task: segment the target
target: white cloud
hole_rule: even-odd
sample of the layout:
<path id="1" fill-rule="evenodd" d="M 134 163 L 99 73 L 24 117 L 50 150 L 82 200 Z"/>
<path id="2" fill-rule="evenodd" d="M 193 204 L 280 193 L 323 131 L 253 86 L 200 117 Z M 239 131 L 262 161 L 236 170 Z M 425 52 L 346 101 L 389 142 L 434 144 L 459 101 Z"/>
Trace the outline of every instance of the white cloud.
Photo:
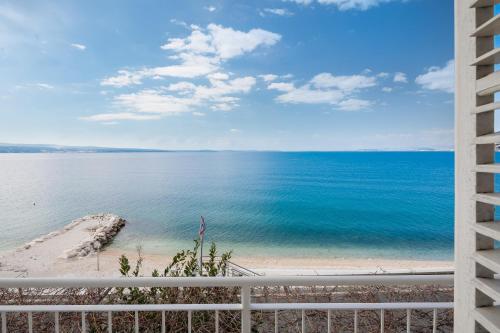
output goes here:
<path id="1" fill-rule="evenodd" d="M 276 90 L 280 91 L 285 92 L 291 91 L 295 89 L 294 84 L 285 82 L 274 82 L 270 84 L 266 87 L 270 90 Z"/>
<path id="2" fill-rule="evenodd" d="M 81 117 L 82 120 L 100 122 L 107 123 L 114 122 L 120 120 L 149 120 L 160 119 L 160 116 L 156 115 L 143 115 L 134 113 L 126 112 L 122 112 L 120 113 L 110 113 L 98 114 L 86 117 Z"/>
<path id="3" fill-rule="evenodd" d="M 198 54 L 209 54 L 219 59 L 225 60 L 236 57 L 254 50 L 258 47 L 264 45 L 270 46 L 276 44 L 282 37 L 278 34 L 261 29 L 252 29 L 246 32 L 236 30 L 212 23 L 208 25 L 206 31 L 197 30 L 193 30 L 190 36 L 183 38 L 170 38 L 161 48 L 165 50 L 170 50 L 178 53 L 183 52 L 188 52 Z"/>
<path id="4" fill-rule="evenodd" d="M 71 47 L 72 45 L 72 47 L 77 49 L 83 51 L 86 49 L 86 46 L 82 44 L 74 43 L 70 44 Z"/>
<path id="5" fill-rule="evenodd" d="M 176 115 L 189 112 L 196 116 L 202 116 L 206 114 L 196 110 L 202 107 L 218 111 L 229 111 L 237 107 L 241 95 L 250 92 L 257 82 L 256 78 L 251 76 L 232 78 L 234 74 L 224 72 L 222 68 L 226 61 L 253 51 L 259 47 L 273 45 L 281 39 L 280 35 L 261 29 L 252 29 L 246 32 L 240 31 L 214 24 L 210 24 L 204 29 L 194 25 L 189 26 L 184 22 L 176 20 L 170 21 L 190 29 L 191 33 L 186 38 L 171 38 L 160 48 L 173 53 L 168 58 L 179 63 L 165 66 L 144 68 L 133 71 L 126 69 L 118 71 L 117 75 L 105 78 L 101 81 L 101 85 L 119 87 L 142 84 L 144 79 L 161 79 L 165 77 L 171 77 L 189 79 L 204 77 L 209 83 L 201 84 L 185 80 L 121 95 L 115 96 L 112 104 L 118 109 L 127 112 L 100 114 L 84 118 L 88 120 L 99 121 L 112 121 L 119 117 L 131 120 L 149 120 L 171 115 Z"/>
<path id="6" fill-rule="evenodd" d="M 377 73 L 377 77 L 384 79 L 389 77 L 390 75 L 390 74 L 386 72 L 382 72 L 378 74 Z"/>
<path id="7" fill-rule="evenodd" d="M 267 88 L 284 93 L 276 97 L 276 101 L 280 103 L 301 104 L 326 104 L 331 105 L 341 110 L 350 111 L 355 111 L 368 108 L 373 104 L 373 102 L 355 97 L 363 90 L 373 87 L 377 85 L 377 77 L 364 75 L 335 76 L 330 73 L 320 73 L 312 78 L 309 82 L 299 87 L 287 82 L 273 82 L 268 84 Z"/>
<path id="8" fill-rule="evenodd" d="M 130 85 L 135 84 L 142 84 L 141 80 L 143 76 L 141 72 L 133 72 L 126 70 L 119 70 L 118 75 L 111 77 L 106 78 L 102 80 L 100 84 L 103 86 L 108 86 L 121 87 Z"/>
<path id="9" fill-rule="evenodd" d="M 237 78 L 230 80 L 222 73 L 214 76 L 222 80 L 213 79 L 209 79 L 209 85 L 196 85 L 192 82 L 182 81 L 154 89 L 145 89 L 135 93 L 123 94 L 114 97 L 114 106 L 118 109 L 123 110 L 127 110 L 126 115 L 121 115 L 129 120 L 154 120 L 166 116 L 176 115 L 189 112 L 196 116 L 202 116 L 205 114 L 197 111 L 196 108 L 206 106 L 215 111 L 230 111 L 237 107 L 239 98 L 234 95 L 248 94 L 256 83 L 256 79 L 250 76 Z M 117 121 L 115 112 L 107 114 L 102 114 L 85 118 L 85 120 L 102 121 L 109 121 L 106 115 Z M 136 119 L 128 115 L 139 115 Z"/>
<path id="10" fill-rule="evenodd" d="M 214 111 L 231 111 L 234 107 L 238 106 L 238 104 L 232 103 L 218 103 L 213 105 L 212 104 L 211 109 Z"/>
<path id="11" fill-rule="evenodd" d="M 261 11 L 261 16 L 265 16 L 266 13 L 281 16 L 292 16 L 293 14 L 292 12 L 285 8 L 264 8 L 262 12 Z"/>
<path id="12" fill-rule="evenodd" d="M 214 6 L 209 6 L 204 8 L 210 12 L 214 12 L 216 9 L 216 7 Z"/>
<path id="13" fill-rule="evenodd" d="M 136 93 L 117 95 L 114 100 L 114 104 L 121 109 L 125 108 L 128 110 L 140 113 L 149 113 L 167 115 L 173 115 L 185 112 L 191 112 L 191 106 L 197 103 L 189 98 L 183 98 L 164 94 L 158 90 L 147 89 Z"/>
<path id="14" fill-rule="evenodd" d="M 214 24 L 210 24 L 207 28 L 212 38 L 212 44 L 216 50 L 216 54 L 222 59 L 229 59 L 252 51 L 261 45 L 268 46 L 274 45 L 281 39 L 281 35 L 261 29 L 252 29 L 247 32 L 238 31 L 231 28 L 225 28 L 222 26 Z"/>
<path id="15" fill-rule="evenodd" d="M 189 26 L 186 22 L 176 19 L 172 19 L 171 18 L 170 23 L 181 26 L 187 28 L 189 28 Z"/>
<path id="16" fill-rule="evenodd" d="M 119 87 L 140 84 L 144 78 L 160 79 L 164 77 L 195 78 L 217 72 L 220 68 L 223 62 L 253 51 L 261 46 L 272 46 L 280 40 L 281 36 L 272 32 L 261 29 L 252 29 L 247 32 L 240 31 L 214 24 L 209 24 L 206 29 L 191 25 L 191 34 L 184 38 L 171 38 L 160 48 L 175 53 L 168 58 L 179 61 L 179 64 L 159 67 L 147 68 L 135 71 L 120 70 L 116 76 L 109 77 L 102 80 L 101 84 Z M 188 27 L 185 22 L 175 20 L 174 23 Z M 213 77 L 220 80 L 224 74 L 220 73 L 218 78 Z"/>
<path id="17" fill-rule="evenodd" d="M 282 0 L 285 2 L 292 2 L 303 5 L 308 5 L 312 3 L 314 1 L 312 0 Z"/>
<path id="18" fill-rule="evenodd" d="M 205 113 L 199 112 L 194 112 L 192 113 L 194 116 L 201 117 L 205 116 Z"/>
<path id="19" fill-rule="evenodd" d="M 248 93 L 256 83 L 256 79 L 253 77 L 243 77 L 227 81 L 212 81 L 210 86 L 205 86 L 201 85 L 197 87 L 192 97 L 194 100 L 207 101 L 211 101 L 220 104 L 217 109 L 223 109 L 228 112 L 230 106 L 236 106 L 236 102 L 238 98 L 229 95 Z"/>
<path id="20" fill-rule="evenodd" d="M 189 53 L 182 53 L 175 57 L 183 62 L 179 65 L 175 65 L 150 68 L 136 73 L 144 77 L 150 77 L 155 78 L 168 77 L 189 78 L 193 78 L 206 75 L 219 69 L 219 65 L 215 59 L 201 55 Z"/>
<path id="21" fill-rule="evenodd" d="M 384 92 L 389 93 L 393 91 L 393 88 L 389 87 L 383 87 L 382 90 Z"/>
<path id="22" fill-rule="evenodd" d="M 185 38 L 172 38 L 168 39 L 167 43 L 161 46 L 161 49 L 166 50 L 171 50 L 177 52 L 209 53 L 214 53 L 215 51 L 214 47 L 211 44 L 212 40 L 211 36 L 199 30 L 193 30 L 189 36 Z"/>
<path id="23" fill-rule="evenodd" d="M 375 7 L 381 4 L 386 3 L 397 1 L 405 2 L 409 0 L 316 0 L 318 4 L 327 5 L 331 5 L 336 6 L 339 10 L 343 11 L 350 10 L 367 10 L 373 7 Z M 284 0 L 282 1 L 293 2 L 303 5 L 310 5 L 315 0 Z"/>
<path id="24" fill-rule="evenodd" d="M 241 130 L 234 128 L 230 129 L 230 132 L 233 133 L 240 133 L 241 131 Z"/>
<path id="25" fill-rule="evenodd" d="M 376 85 L 376 78 L 363 75 L 339 76 L 334 76 L 329 73 L 322 73 L 315 76 L 310 82 L 317 88 L 336 88 L 342 91 L 349 92 L 356 90 L 372 87 Z"/>
<path id="26" fill-rule="evenodd" d="M 273 74 L 266 74 L 262 75 L 259 75 L 259 79 L 260 77 L 263 81 L 267 82 L 270 82 L 275 80 L 280 76 Z"/>
<path id="27" fill-rule="evenodd" d="M 194 91 L 196 89 L 196 85 L 190 82 L 185 81 L 181 81 L 173 84 L 170 84 L 167 88 L 167 90 L 171 91 L 184 92 Z"/>
<path id="28" fill-rule="evenodd" d="M 397 83 L 407 83 L 408 81 L 407 75 L 405 73 L 401 72 L 396 72 L 394 75 L 393 81 Z"/>
<path id="29" fill-rule="evenodd" d="M 443 91 L 449 93 L 454 93 L 454 73 L 455 61 L 451 60 L 443 67 L 431 67 L 427 72 L 423 74 L 418 76 L 415 81 L 418 84 L 422 86 L 422 88 L 429 90 L 434 90 Z"/>
<path id="30" fill-rule="evenodd" d="M 225 73 L 219 72 L 215 72 L 217 73 L 214 73 L 207 75 L 207 78 L 210 80 L 225 80 L 229 79 L 229 75 Z"/>
<path id="31" fill-rule="evenodd" d="M 369 108 L 373 104 L 371 101 L 358 99 L 346 99 L 348 100 L 344 100 L 339 103 L 338 104 L 339 109 L 345 111 L 358 111 L 360 110 Z"/>
<path id="32" fill-rule="evenodd" d="M 36 83 L 35 86 L 42 89 L 54 89 L 54 86 L 51 85 L 46 83 Z"/>
<path id="33" fill-rule="evenodd" d="M 277 97 L 277 101 L 281 103 L 288 103 L 297 104 L 301 103 L 310 104 L 337 104 L 344 98 L 344 94 L 339 90 L 315 90 L 311 89 L 310 85 L 306 85 L 299 88 L 289 91 L 284 94 Z"/>
<path id="34" fill-rule="evenodd" d="M 342 11 L 355 9 L 358 10 L 366 10 L 370 8 L 378 6 L 380 4 L 389 2 L 392 0 L 318 0 L 318 3 L 328 5 L 334 5 L 338 7 L 338 9 Z"/>

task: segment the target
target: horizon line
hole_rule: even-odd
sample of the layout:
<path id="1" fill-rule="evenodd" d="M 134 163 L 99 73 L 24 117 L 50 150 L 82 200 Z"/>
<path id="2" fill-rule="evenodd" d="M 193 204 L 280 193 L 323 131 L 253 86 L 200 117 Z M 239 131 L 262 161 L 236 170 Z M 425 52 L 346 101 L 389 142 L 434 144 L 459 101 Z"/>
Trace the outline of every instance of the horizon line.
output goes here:
<path id="1" fill-rule="evenodd" d="M 275 149 L 212 149 L 208 148 L 204 149 L 177 149 L 125 147 L 93 146 L 77 145 L 73 146 L 53 144 L 36 144 L 14 143 L 0 143 L 0 151 L 2 147 L 33 147 L 53 149 L 52 151 L 30 152 L 33 153 L 57 153 L 59 149 L 61 153 L 97 153 L 94 151 L 79 151 L 76 149 L 85 149 L 89 150 L 93 149 L 100 150 L 114 150 L 107 153 L 132 152 L 144 152 L 142 153 L 152 152 L 235 152 L 310 152 L 326 153 L 331 152 L 454 152 L 454 148 L 448 149 L 437 149 L 424 147 L 418 148 L 393 148 L 385 149 L 371 148 L 349 149 L 343 150 L 337 149 L 333 150 L 313 149 L 297 150 Z M 31 153 L 29 152 L 10 152 L 13 153 Z M 74 151 L 64 151 L 64 149 L 69 149 Z"/>

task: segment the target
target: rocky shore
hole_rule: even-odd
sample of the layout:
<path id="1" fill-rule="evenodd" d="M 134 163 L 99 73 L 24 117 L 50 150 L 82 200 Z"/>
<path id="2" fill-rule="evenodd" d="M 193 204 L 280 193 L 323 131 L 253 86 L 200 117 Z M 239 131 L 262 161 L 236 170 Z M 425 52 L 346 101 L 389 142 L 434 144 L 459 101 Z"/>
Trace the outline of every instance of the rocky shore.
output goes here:
<path id="1" fill-rule="evenodd" d="M 70 224 L 64 228 L 65 231 L 70 230 L 82 224 L 88 224 L 86 228 L 89 232 L 88 238 L 83 240 L 73 248 L 68 249 L 64 251 L 63 258 L 84 257 L 101 249 L 110 242 L 111 242 L 117 233 L 125 226 L 126 222 L 123 218 L 113 214 L 102 214 L 100 215 L 94 215 L 88 216 L 75 220 Z M 89 220 L 91 224 L 89 225 Z"/>
<path id="2" fill-rule="evenodd" d="M 39 237 L 23 245 L 15 250 L 3 254 L 0 258 L 0 275 L 11 275 L 15 276 L 22 275 L 28 276 L 37 275 L 51 275 L 57 266 L 73 263 L 78 260 L 90 256 L 103 248 L 111 242 L 118 233 L 126 224 L 126 220 L 114 214 L 96 214 L 83 217 L 75 220 L 61 229 Z"/>

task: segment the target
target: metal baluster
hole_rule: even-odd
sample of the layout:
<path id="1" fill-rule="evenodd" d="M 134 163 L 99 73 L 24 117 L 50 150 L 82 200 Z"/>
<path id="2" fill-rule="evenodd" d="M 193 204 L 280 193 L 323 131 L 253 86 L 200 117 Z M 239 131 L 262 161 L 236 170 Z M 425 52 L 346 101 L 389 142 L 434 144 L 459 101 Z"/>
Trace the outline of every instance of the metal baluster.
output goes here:
<path id="1" fill-rule="evenodd" d="M 244 333 L 251 333 L 251 311 L 250 307 L 251 303 L 251 290 L 250 286 L 242 286 L 241 291 L 241 303 L 242 307 L 241 314 L 241 332 Z"/>
<path id="2" fill-rule="evenodd" d="M 278 315 L 278 310 L 275 310 L 274 318 L 275 322 L 275 333 L 278 333 L 279 328 Z"/>
<path id="3" fill-rule="evenodd" d="M 54 321 L 55 329 L 55 333 L 59 333 L 60 330 L 59 325 L 59 312 L 55 312 L 54 315 Z"/>
<path id="4" fill-rule="evenodd" d="M 166 333 L 166 324 L 165 311 L 162 311 L 162 318 L 161 333 Z"/>
<path id="5" fill-rule="evenodd" d="M 191 333 L 192 331 L 192 312 L 190 309 L 188 312 L 188 333 Z"/>
<path id="6" fill-rule="evenodd" d="M 138 311 L 135 311 L 135 333 L 139 333 L 139 322 Z"/>
<path id="7" fill-rule="evenodd" d="M 112 325 L 112 312 L 110 311 L 108 311 L 108 333 L 112 333 L 113 328 L 112 327 L 113 323 Z"/>
<path id="8" fill-rule="evenodd" d="M 411 331 L 411 309 L 407 309 L 407 333 L 410 333 Z"/>
<path id="9" fill-rule="evenodd" d="M 2 320 L 2 333 L 7 333 L 7 321 L 6 312 L 2 312 L 1 314 Z"/>
<path id="10" fill-rule="evenodd" d="M 433 333 L 436 333 L 437 331 L 437 309 L 433 309 Z"/>
<path id="11" fill-rule="evenodd" d="M 328 310 L 327 313 L 327 321 L 328 319 L 327 328 L 327 333 L 331 333 L 331 310 Z"/>
<path id="12" fill-rule="evenodd" d="M 305 316 L 305 311 L 306 310 L 302 309 L 301 314 L 302 331 L 302 333 L 306 333 Z"/>
<path id="13" fill-rule="evenodd" d="M 86 314 L 87 313 L 83 312 L 81 314 L 81 320 L 82 332 L 86 333 L 86 317 L 85 319 Z"/>
<path id="14" fill-rule="evenodd" d="M 219 333 L 219 312 L 217 309 L 215 312 L 215 333 Z"/>
<path id="15" fill-rule="evenodd" d="M 29 333 L 33 333 L 33 319 L 32 312 L 28 312 L 28 329 Z"/>
<path id="16" fill-rule="evenodd" d="M 358 310 L 354 310 L 354 333 L 358 333 Z"/>
<path id="17" fill-rule="evenodd" d="M 385 319 L 385 314 L 383 308 L 381 311 L 380 325 L 381 325 L 380 331 L 381 329 L 381 333 L 384 333 Z"/>

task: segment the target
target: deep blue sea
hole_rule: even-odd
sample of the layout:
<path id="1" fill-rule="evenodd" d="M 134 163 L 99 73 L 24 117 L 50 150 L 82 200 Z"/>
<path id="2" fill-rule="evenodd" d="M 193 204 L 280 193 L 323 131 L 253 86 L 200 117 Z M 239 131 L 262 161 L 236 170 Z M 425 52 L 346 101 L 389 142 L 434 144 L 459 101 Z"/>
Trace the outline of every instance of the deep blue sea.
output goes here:
<path id="1" fill-rule="evenodd" d="M 453 252 L 453 152 L 336 152 L 332 153 L 230 152 L 173 152 L 168 153 L 55 154 L 0 154 L 0 249 L 10 248 L 60 227 L 83 215 L 100 212 L 111 212 L 124 216 L 129 222 L 116 239 L 114 245 L 124 249 L 133 249 L 140 244 L 146 252 L 170 254 L 182 247 L 188 247 L 197 235 L 200 214 L 207 219 L 207 239 L 216 241 L 221 248 L 234 250 L 236 256 L 262 256 L 422 259 L 452 259 Z"/>

